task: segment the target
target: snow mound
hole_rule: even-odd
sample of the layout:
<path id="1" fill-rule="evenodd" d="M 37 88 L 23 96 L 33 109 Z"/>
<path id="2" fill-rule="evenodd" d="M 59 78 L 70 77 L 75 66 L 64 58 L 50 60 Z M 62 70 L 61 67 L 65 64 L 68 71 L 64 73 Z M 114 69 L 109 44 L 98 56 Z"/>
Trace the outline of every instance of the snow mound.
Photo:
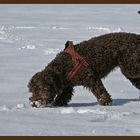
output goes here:
<path id="1" fill-rule="evenodd" d="M 17 29 L 34 29 L 38 27 L 30 26 L 18 26 L 14 28 Z"/>
<path id="2" fill-rule="evenodd" d="M 120 27 L 118 28 L 113 30 L 112 32 L 122 32 L 123 30 L 124 29 Z"/>
<path id="3" fill-rule="evenodd" d="M 71 108 L 64 108 L 60 110 L 60 113 L 63 114 L 68 114 L 75 113 L 75 111 L 73 107 L 69 107 Z"/>
<path id="4" fill-rule="evenodd" d="M 45 30 L 43 29 L 48 30 L 59 30 L 70 29 L 66 27 L 52 26 L 38 26 L 40 27 L 34 26 L 17 26 L 15 27 L 14 28 L 14 29 L 21 30 L 28 29 L 26 30 L 31 29 L 40 29 Z"/>
<path id="5" fill-rule="evenodd" d="M 118 113 L 120 112 L 111 111 L 110 113 L 106 114 L 109 121 L 110 120 L 121 120 L 123 116 L 124 117 L 132 115 L 128 112 L 124 112 Z"/>
<path id="6" fill-rule="evenodd" d="M 35 45 L 27 44 L 29 45 L 24 46 L 18 49 L 21 49 L 19 50 L 23 49 L 32 50 L 36 49 L 36 46 Z"/>
<path id="7" fill-rule="evenodd" d="M 60 110 L 60 113 L 63 114 L 68 114 L 72 113 L 83 114 L 87 113 L 100 114 L 98 115 L 102 114 L 106 114 L 106 111 L 105 110 L 95 109 L 77 109 L 77 110 L 72 107 L 67 107 L 69 108 L 64 108 Z"/>
<path id="8" fill-rule="evenodd" d="M 47 29 L 51 29 L 56 30 L 68 29 L 69 28 L 61 27 L 53 26 Z"/>
<path id="9" fill-rule="evenodd" d="M 11 43 L 13 43 L 15 41 L 21 41 L 22 40 L 20 36 L 14 34 L 15 29 L 14 31 L 15 27 L 13 25 L 9 25 L 5 26 L 7 25 L 3 25 L 1 26 L 0 27 L 0 40 L 4 42 Z"/>
<path id="10" fill-rule="evenodd" d="M 2 25 L 4 26 L 0 26 L 1 29 L 0 30 L 8 30 L 6 31 L 10 30 L 8 31 L 13 30 L 23 30 L 28 29 L 26 30 L 30 29 L 28 30 L 34 29 L 49 30 L 76 30 L 74 29 L 83 30 L 94 30 L 101 31 L 109 33 L 110 32 L 119 32 L 123 31 L 123 28 L 122 27 L 114 28 L 110 27 L 106 27 L 100 26 L 102 27 L 96 26 L 91 26 L 83 27 L 85 26 L 81 27 L 74 27 L 58 26 L 38 26 L 40 27 L 36 26 L 16 26 L 12 25 L 6 26 Z"/>
<path id="11" fill-rule="evenodd" d="M 0 106 L 0 111 L 9 111 L 10 109 L 7 105 L 4 105 Z"/>
<path id="12" fill-rule="evenodd" d="M 5 29 L 4 31 L 4 26 L 1 26 L 0 29 L 0 40 L 5 40 L 7 37 Z"/>
<path id="13" fill-rule="evenodd" d="M 123 30 L 123 28 L 119 27 L 115 29 L 107 27 L 98 27 L 90 26 L 84 29 L 93 30 L 102 31 L 107 33 L 116 32 L 122 32 Z"/>
<path id="14" fill-rule="evenodd" d="M 55 54 L 59 52 L 61 50 L 59 49 L 47 48 L 48 49 L 44 50 L 44 54 L 46 55 Z"/>
<path id="15" fill-rule="evenodd" d="M 16 107 L 18 109 L 20 109 L 25 108 L 25 104 L 17 104 Z"/>
<path id="16" fill-rule="evenodd" d="M 101 114 L 105 114 L 107 113 L 103 110 L 102 112 L 100 109 L 81 109 L 77 110 L 77 113 L 83 114 L 84 113 L 88 113 Z"/>
<path id="17" fill-rule="evenodd" d="M 25 104 L 19 103 L 20 104 L 15 105 L 17 106 L 9 107 L 6 105 L 5 104 L 0 106 L 0 111 L 9 111 L 17 109 L 21 109 L 26 108 Z"/>

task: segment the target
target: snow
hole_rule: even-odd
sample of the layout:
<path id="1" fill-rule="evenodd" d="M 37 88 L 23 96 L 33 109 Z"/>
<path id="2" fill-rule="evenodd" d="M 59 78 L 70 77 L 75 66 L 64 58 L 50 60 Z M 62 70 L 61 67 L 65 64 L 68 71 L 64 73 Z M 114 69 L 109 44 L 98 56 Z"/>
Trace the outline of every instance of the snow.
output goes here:
<path id="1" fill-rule="evenodd" d="M 31 44 L 24 46 L 18 49 L 32 49 L 30 50 L 36 49 L 35 45 L 29 45 Z"/>
<path id="2" fill-rule="evenodd" d="M 12 5 L 0 5 L 0 135 L 36 135 L 34 136 L 45 135 L 49 136 L 52 135 L 58 136 L 69 135 L 81 136 L 94 135 L 140 135 L 140 106 L 139 91 L 123 76 L 118 68 L 111 73 L 103 82 L 106 88 L 113 98 L 113 106 L 99 106 L 96 100 L 92 93 L 82 87 L 75 87 L 75 91 L 74 96 L 68 107 L 49 107 L 35 108 L 31 107 L 28 99 L 31 95 L 28 91 L 27 85 L 31 77 L 37 72 L 45 68 L 48 63 L 53 60 L 57 53 L 63 49 L 66 41 L 71 39 L 75 43 L 88 39 L 95 36 L 112 32 L 129 32 L 140 33 L 139 23 L 140 21 L 140 17 L 138 13 L 140 5 L 130 5 L 126 4 L 120 5 L 105 4 L 97 5 L 96 4 L 90 5 L 69 5 L 64 4 L 54 5 Z"/>
<path id="3" fill-rule="evenodd" d="M 24 108 L 26 106 L 23 104 L 17 104 L 16 108 L 17 106 L 17 110 L 18 109 Z"/>
<path id="4" fill-rule="evenodd" d="M 61 51 L 60 49 L 46 48 L 48 49 L 44 50 L 44 54 L 47 55 L 51 54 L 55 54 Z"/>

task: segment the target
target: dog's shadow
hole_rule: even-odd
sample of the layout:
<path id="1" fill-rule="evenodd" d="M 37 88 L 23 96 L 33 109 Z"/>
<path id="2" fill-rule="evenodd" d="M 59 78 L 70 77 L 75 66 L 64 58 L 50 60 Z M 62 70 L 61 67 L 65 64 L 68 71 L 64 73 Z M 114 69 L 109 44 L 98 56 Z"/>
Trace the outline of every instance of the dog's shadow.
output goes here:
<path id="1" fill-rule="evenodd" d="M 140 99 L 113 99 L 113 103 L 112 106 L 119 106 L 124 105 L 130 102 L 140 102 Z M 98 105 L 98 103 L 97 102 L 94 102 L 90 103 L 71 103 L 70 102 L 69 107 L 88 107 Z"/>
<path id="2" fill-rule="evenodd" d="M 131 102 L 140 102 L 140 99 L 138 98 L 136 99 L 113 99 L 113 106 L 117 106 L 124 105 Z"/>
<path id="3" fill-rule="evenodd" d="M 71 103 L 70 102 L 69 107 L 87 107 L 94 106 L 98 104 L 97 102 L 94 102 L 90 103 Z"/>

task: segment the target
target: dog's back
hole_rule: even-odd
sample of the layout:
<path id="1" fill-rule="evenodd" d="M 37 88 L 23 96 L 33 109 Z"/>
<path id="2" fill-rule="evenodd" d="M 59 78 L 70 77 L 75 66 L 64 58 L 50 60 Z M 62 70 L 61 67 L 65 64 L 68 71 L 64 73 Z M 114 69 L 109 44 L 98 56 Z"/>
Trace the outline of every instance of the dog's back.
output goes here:
<path id="1" fill-rule="evenodd" d="M 105 76 L 112 70 L 117 66 L 119 66 L 123 61 L 127 61 L 137 49 L 137 52 L 140 48 L 140 35 L 138 35 L 131 33 L 125 33 L 121 32 L 123 33 L 113 33 L 102 35 L 98 37 L 91 38 L 90 40 L 82 42 L 79 44 L 75 45 L 76 50 L 83 56 L 85 57 L 88 62 L 92 67 L 95 71 L 97 71 L 101 78 Z"/>

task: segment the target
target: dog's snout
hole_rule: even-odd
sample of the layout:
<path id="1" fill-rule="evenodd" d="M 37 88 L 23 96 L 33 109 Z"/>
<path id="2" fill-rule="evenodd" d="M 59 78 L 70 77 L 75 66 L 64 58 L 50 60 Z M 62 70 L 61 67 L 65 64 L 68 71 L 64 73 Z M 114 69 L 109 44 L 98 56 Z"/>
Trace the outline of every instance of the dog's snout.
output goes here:
<path id="1" fill-rule="evenodd" d="M 41 105 L 41 101 L 33 101 L 29 103 L 31 104 L 30 105 L 33 107 L 39 108 Z"/>

